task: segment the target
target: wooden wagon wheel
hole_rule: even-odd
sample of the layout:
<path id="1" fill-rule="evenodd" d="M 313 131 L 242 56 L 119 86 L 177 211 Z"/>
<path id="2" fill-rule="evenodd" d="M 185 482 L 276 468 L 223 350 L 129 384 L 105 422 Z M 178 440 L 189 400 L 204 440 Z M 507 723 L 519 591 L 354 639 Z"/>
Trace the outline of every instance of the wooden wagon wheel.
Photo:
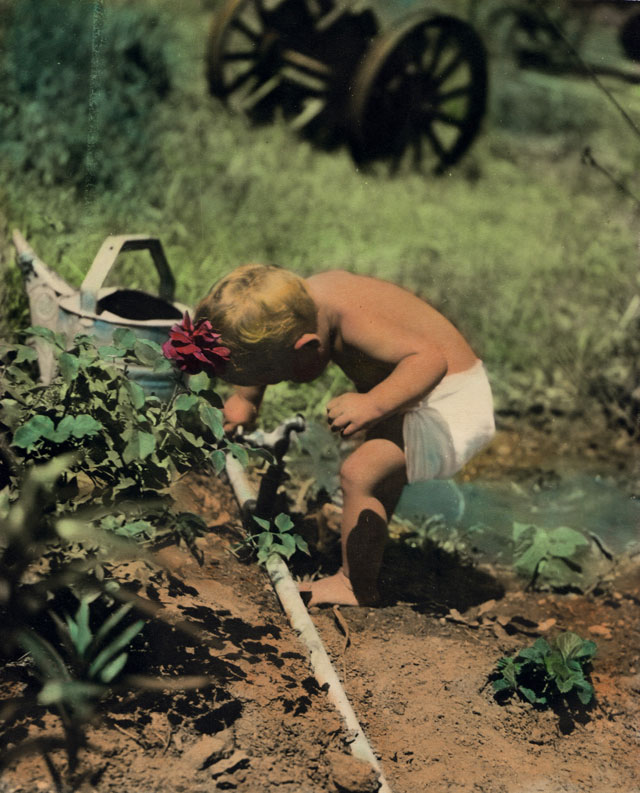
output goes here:
<path id="1" fill-rule="evenodd" d="M 556 61 L 566 59 L 571 56 L 571 48 L 579 49 L 587 33 L 589 22 L 589 9 L 579 14 L 572 14 L 569 9 L 555 8 L 553 4 L 528 1 L 528 3 L 502 6 L 490 12 L 481 28 L 486 34 L 492 54 L 513 58 L 520 67 L 548 68 Z"/>
<path id="2" fill-rule="evenodd" d="M 636 13 L 628 18 L 622 27 L 619 33 L 619 40 L 626 57 L 640 63 L 640 13 Z"/>
<path id="3" fill-rule="evenodd" d="M 207 54 L 207 75 L 211 92 L 224 100 L 234 109 L 260 120 L 269 120 L 278 106 L 295 127 L 302 128 L 325 108 L 332 77 L 331 67 L 310 53 L 316 29 L 331 12 L 333 5 L 332 0 L 228 0 L 215 15 L 209 35 Z"/>
<path id="4" fill-rule="evenodd" d="M 351 147 L 355 158 L 361 162 L 386 157 L 397 168 L 408 157 L 415 168 L 429 155 L 436 172 L 441 172 L 464 154 L 477 134 L 486 108 L 487 82 L 486 54 L 481 40 L 468 24 L 454 17 L 419 14 L 405 19 L 376 40 L 358 69 L 354 82 L 350 116 Z"/>

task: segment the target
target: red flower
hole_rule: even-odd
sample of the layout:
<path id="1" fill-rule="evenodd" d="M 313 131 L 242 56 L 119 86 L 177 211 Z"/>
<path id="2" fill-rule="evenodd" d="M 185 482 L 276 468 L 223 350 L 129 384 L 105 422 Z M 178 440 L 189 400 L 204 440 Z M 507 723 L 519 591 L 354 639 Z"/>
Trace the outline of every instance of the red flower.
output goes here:
<path id="1" fill-rule="evenodd" d="M 203 319 L 193 323 L 187 311 L 185 313 L 182 322 L 173 326 L 169 333 L 169 338 L 162 346 L 163 354 L 169 359 L 182 371 L 188 374 L 196 374 L 203 371 L 211 375 L 216 375 L 223 370 L 230 356 L 230 350 L 220 344 L 220 335 L 214 332 L 209 320 Z"/>

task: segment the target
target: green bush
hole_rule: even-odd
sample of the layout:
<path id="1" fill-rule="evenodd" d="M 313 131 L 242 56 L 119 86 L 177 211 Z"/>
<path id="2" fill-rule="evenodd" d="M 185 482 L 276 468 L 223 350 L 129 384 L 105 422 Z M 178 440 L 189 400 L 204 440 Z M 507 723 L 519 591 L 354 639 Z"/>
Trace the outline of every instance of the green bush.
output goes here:
<path id="1" fill-rule="evenodd" d="M 17 0 L 3 34 L 5 56 L 0 62 L 0 124 L 4 132 L 0 146 L 0 157 L 13 173 L 34 170 L 45 184 L 86 185 L 108 187 L 122 182 L 126 169 L 144 169 L 151 152 L 152 132 L 149 124 L 155 106 L 169 91 L 170 83 L 166 49 L 166 34 L 157 15 L 132 7 L 102 8 L 101 4 L 72 0 Z"/>
<path id="2" fill-rule="evenodd" d="M 194 469 L 219 473 L 224 467 L 227 450 L 246 461 L 247 451 L 224 437 L 219 399 L 205 374 L 190 377 L 188 384 L 173 370 L 157 344 L 147 339 L 138 339 L 130 329 L 116 329 L 112 346 L 97 346 L 93 337 L 78 335 L 71 349 L 67 351 L 64 337 L 44 328 L 31 328 L 29 333 L 54 354 L 59 372 L 46 387 L 36 380 L 33 364 L 38 355 L 33 346 L 0 344 L 0 354 L 5 364 L 0 395 L 0 438 L 5 454 L 0 460 L 0 477 L 16 492 L 24 470 L 69 453 L 74 459 L 61 481 L 57 496 L 61 508 L 70 513 L 87 504 L 101 504 L 105 511 L 95 519 L 104 530 L 142 541 L 155 540 L 169 532 L 193 549 L 192 541 L 205 526 L 201 519 L 190 513 L 174 513 L 170 487 L 175 476 Z M 159 375 L 175 377 L 174 394 L 167 403 L 145 392 L 132 375 L 129 367 L 145 367 Z"/>

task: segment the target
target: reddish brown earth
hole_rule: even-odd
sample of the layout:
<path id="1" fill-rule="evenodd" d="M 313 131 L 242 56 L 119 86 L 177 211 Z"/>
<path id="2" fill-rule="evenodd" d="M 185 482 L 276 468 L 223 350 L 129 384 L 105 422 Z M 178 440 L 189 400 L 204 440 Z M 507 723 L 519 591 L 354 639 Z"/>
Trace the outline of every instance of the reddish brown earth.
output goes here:
<path id="1" fill-rule="evenodd" d="M 640 558 L 621 559 L 591 595 L 529 592 L 505 570 L 465 564 L 437 553 L 431 558 L 408 556 L 392 543 L 382 573 L 390 604 L 380 608 L 313 609 L 311 614 L 394 793 L 468 793 L 640 793 Z M 318 791 L 373 791 L 377 787 L 366 767 L 352 759 L 341 720 L 315 682 L 301 645 L 290 629 L 264 573 L 253 564 L 240 562 L 228 549 L 241 538 L 240 522 L 226 486 L 193 477 L 179 488 L 182 506 L 199 510 L 211 527 L 210 533 L 198 542 L 205 561 L 200 567 L 187 551 L 171 546 L 160 551 L 157 566 L 133 561 L 113 571 L 118 578 L 136 584 L 138 594 L 166 607 L 168 622 L 154 621 L 130 658 L 142 671 L 170 677 L 210 674 L 212 684 L 199 690 L 119 693 L 105 703 L 103 716 L 89 732 L 91 748 L 83 753 L 73 784 L 83 793 L 130 790 L 139 793 L 233 790 L 242 793 L 310 793 Z M 537 709 L 516 699 L 499 705 L 487 680 L 499 657 L 531 644 L 537 636 L 550 637 L 569 629 L 599 643 L 591 677 L 597 695 L 593 704 L 579 713 Z M 466 475 L 515 476 L 549 459 L 542 434 L 534 444 L 513 432 L 502 432 L 490 451 Z M 34 755 L 11 766 L 0 782 L 1 793 L 55 790 L 43 761 Z M 41 711 L 15 725 L 2 739 L 5 750 L 24 738 L 58 730 L 54 716 Z M 16 693 L 22 684 L 20 669 L 5 669 L 2 693 Z M 201 635 L 188 635 L 171 623 L 186 619 Z M 50 755 L 60 769 L 65 769 L 62 752 Z M 607 459 L 618 465 L 611 448 Z"/>

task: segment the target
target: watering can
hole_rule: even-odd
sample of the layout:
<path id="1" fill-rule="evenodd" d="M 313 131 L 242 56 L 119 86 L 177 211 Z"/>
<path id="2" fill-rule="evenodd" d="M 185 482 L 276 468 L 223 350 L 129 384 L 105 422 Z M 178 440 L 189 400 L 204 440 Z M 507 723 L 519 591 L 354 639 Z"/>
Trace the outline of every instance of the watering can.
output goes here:
<path id="1" fill-rule="evenodd" d="M 93 335 L 99 345 L 110 345 L 116 328 L 126 328 L 133 331 L 139 339 L 150 339 L 161 345 L 167 338 L 170 328 L 180 319 L 187 307 L 173 301 L 175 281 L 159 239 L 142 234 L 109 236 L 104 241 L 78 290 L 71 286 L 39 259 L 22 235 L 14 230 L 13 239 L 30 306 L 31 323 L 63 334 L 69 347 L 78 333 Z M 159 277 L 158 297 L 139 290 L 103 286 L 120 252 L 148 250 Z M 157 373 L 146 367 L 128 367 L 128 375 L 150 394 L 154 394 L 161 399 L 169 399 L 172 393 L 175 381 L 172 373 Z M 55 375 L 56 363 L 52 349 L 37 338 L 35 342 L 41 381 L 47 385 Z"/>

